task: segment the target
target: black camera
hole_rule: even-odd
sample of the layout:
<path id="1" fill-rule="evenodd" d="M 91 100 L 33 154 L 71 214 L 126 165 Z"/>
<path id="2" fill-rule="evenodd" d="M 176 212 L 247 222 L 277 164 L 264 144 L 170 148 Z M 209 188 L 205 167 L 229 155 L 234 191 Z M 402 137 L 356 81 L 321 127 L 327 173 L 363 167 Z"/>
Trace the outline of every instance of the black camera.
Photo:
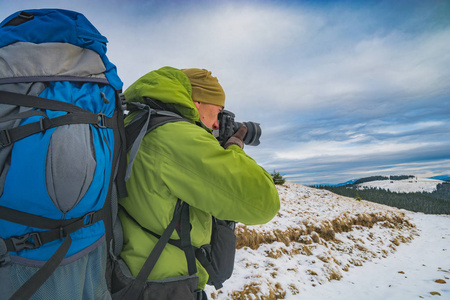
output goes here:
<path id="1" fill-rule="evenodd" d="M 243 140 L 245 145 L 256 146 L 260 144 L 260 138 L 262 131 L 259 123 L 251 122 L 235 122 L 234 117 L 235 117 L 234 113 L 226 110 L 222 110 L 219 114 L 218 118 L 219 122 L 219 129 L 217 134 L 216 132 L 216 137 L 220 144 L 224 146 L 228 139 L 242 126 L 246 126 L 248 130 Z"/>

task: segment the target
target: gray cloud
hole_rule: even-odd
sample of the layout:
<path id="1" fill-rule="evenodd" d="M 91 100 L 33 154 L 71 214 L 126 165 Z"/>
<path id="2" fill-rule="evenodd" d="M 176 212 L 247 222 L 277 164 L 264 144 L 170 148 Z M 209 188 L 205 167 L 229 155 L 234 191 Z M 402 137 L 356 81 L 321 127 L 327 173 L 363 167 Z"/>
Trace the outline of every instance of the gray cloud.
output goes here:
<path id="1" fill-rule="evenodd" d="M 450 174 L 449 133 L 450 97 L 450 3 L 445 1 L 369 1 L 359 2 L 333 1 L 329 3 L 286 1 L 124 1 L 120 0 L 110 1 L 107 10 L 102 2 L 84 1 L 43 1 L 42 7 L 60 7 L 83 12 L 109 40 L 108 56 L 117 66 L 125 88 L 146 72 L 168 65 L 176 67 L 200 67 L 212 70 L 224 87 L 227 97 L 227 108 L 233 111 L 239 121 L 259 121 L 263 129 L 261 145 L 257 147 L 246 147 L 246 151 L 269 171 L 275 169 L 292 180 L 302 183 L 335 183 L 354 178 L 381 173 L 425 175 Z M 32 0 L 0 2 L 0 11 L 9 13 L 36 5 Z"/>

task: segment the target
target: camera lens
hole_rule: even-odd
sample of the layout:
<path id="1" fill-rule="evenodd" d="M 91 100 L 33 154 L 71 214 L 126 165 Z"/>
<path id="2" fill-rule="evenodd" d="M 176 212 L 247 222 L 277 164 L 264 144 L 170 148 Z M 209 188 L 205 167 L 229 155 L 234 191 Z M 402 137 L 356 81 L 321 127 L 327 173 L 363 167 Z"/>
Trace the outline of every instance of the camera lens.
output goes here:
<path id="1" fill-rule="evenodd" d="M 236 122 L 235 125 L 235 131 L 236 131 L 242 126 L 246 126 L 247 128 L 247 132 L 243 140 L 245 145 L 256 146 L 260 144 L 260 140 L 259 140 L 262 133 L 261 127 L 260 127 L 259 123 L 257 123 L 249 121 L 250 122 Z"/>

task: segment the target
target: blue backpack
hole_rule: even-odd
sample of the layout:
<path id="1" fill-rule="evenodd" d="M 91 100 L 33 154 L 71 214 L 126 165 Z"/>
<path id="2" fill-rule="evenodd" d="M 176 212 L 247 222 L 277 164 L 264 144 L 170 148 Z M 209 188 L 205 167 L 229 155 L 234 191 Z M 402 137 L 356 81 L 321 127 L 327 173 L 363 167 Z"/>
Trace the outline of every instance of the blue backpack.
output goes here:
<path id="1" fill-rule="evenodd" d="M 125 195 L 121 162 L 125 161 L 122 99 L 120 95 L 122 84 L 115 67 L 106 56 L 106 38 L 80 13 L 56 9 L 40 9 L 17 12 L 0 22 L 0 299 L 107 299 L 111 297 L 108 289 L 107 250 L 112 240 L 112 226 L 114 222 L 116 194 Z"/>

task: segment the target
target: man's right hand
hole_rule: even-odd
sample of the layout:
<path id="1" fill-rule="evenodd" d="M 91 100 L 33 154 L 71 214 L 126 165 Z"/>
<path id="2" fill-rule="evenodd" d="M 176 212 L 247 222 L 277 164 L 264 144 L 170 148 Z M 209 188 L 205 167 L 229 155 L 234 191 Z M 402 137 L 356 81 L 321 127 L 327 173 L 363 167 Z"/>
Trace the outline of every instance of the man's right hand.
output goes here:
<path id="1" fill-rule="evenodd" d="M 242 126 L 233 134 L 235 135 L 231 136 L 225 144 L 224 148 L 227 149 L 229 146 L 234 144 L 239 146 L 242 150 L 244 147 L 244 142 L 243 140 L 247 132 L 247 128 L 246 126 Z"/>

